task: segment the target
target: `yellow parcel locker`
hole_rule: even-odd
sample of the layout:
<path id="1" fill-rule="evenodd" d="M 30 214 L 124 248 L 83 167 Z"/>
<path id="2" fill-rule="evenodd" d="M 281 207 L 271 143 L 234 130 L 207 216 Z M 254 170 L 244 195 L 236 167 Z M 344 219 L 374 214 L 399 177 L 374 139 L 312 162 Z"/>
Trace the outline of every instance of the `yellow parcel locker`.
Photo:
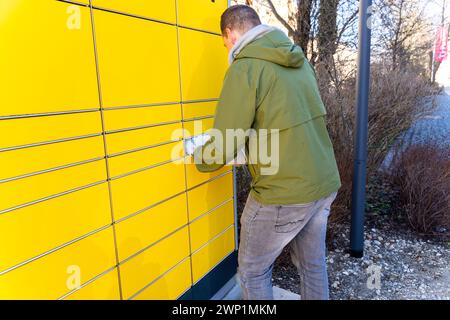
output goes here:
<path id="1" fill-rule="evenodd" d="M 228 5 L 228 0 L 178 0 L 178 7 L 179 25 L 198 29 L 213 32 L 220 34 L 221 33 L 220 26 L 220 19 L 221 15 Z"/>
<path id="2" fill-rule="evenodd" d="M 88 161 L 89 160 L 104 158 L 103 139 L 100 135 L 95 137 L 67 141 L 26 148 L 21 148 L 8 151 L 0 152 L 0 182 L 5 179 L 36 173 L 40 171 L 46 170 Z"/>
<path id="3" fill-rule="evenodd" d="M 186 121 L 184 124 L 185 134 L 185 138 L 193 136 L 197 136 L 204 133 L 209 130 L 213 128 L 214 124 L 214 118 L 210 117 L 211 118 L 199 119 L 191 121 Z"/>
<path id="4" fill-rule="evenodd" d="M 183 134 L 181 122 L 177 123 L 165 125 L 160 125 L 146 128 L 123 131 L 111 133 L 106 135 L 106 139 L 109 155 L 115 155 L 115 154 L 133 150 L 138 150 L 146 147 L 155 146 L 164 143 L 181 140 Z"/>
<path id="5" fill-rule="evenodd" d="M 121 264 L 120 269 L 123 296 L 126 300 L 130 298 L 170 269 L 176 265 L 189 255 L 189 239 L 188 228 L 185 227 L 149 248 Z"/>
<path id="6" fill-rule="evenodd" d="M 76 239 L 108 225 L 112 223 L 107 183 L 99 185 L 31 205 L 8 213 L 0 214 L 0 250 L 1 254 L 0 265 L 0 272 L 47 252 Z"/>
<path id="7" fill-rule="evenodd" d="M 156 106 L 119 109 L 107 109 L 104 111 L 105 129 L 106 131 L 110 131 L 142 127 L 164 123 L 169 123 L 181 120 L 181 108 L 179 104 L 172 105 Z"/>
<path id="8" fill-rule="evenodd" d="M 217 208 L 194 221 L 190 226 L 190 230 L 191 248 L 192 251 L 197 251 L 210 240 L 217 236 L 229 227 L 234 224 L 234 203 L 231 199 L 229 201 Z"/>
<path id="9" fill-rule="evenodd" d="M 235 243 L 234 239 L 235 233 L 234 227 L 230 227 L 230 228 L 203 247 L 192 255 L 192 262 L 193 280 L 194 284 L 196 283 L 205 275 L 218 264 L 235 250 Z"/>
<path id="10" fill-rule="evenodd" d="M 180 101 L 177 38 L 176 27 L 169 25 L 98 10 L 94 10 L 95 25 L 99 64 L 99 69 L 102 92 L 103 107 L 146 105 Z"/>
<path id="11" fill-rule="evenodd" d="M 197 31 L 187 29 L 179 28 L 180 42 L 180 57 L 182 80 L 182 96 L 184 101 L 211 99 L 217 99 L 220 95 L 222 85 L 225 72 L 227 68 L 227 57 L 226 50 L 223 45 L 223 40 L 219 36 Z"/>
<path id="12" fill-rule="evenodd" d="M 98 108 L 98 92 L 90 13 L 88 7 L 56 1 L 2 0 L 0 4 L 0 51 L 1 55 L 0 64 L 0 85 L 2 92 L 0 99 L 0 116 L 8 116 L 22 114 L 53 112 Z"/>
<path id="13" fill-rule="evenodd" d="M 92 6 L 113 10 L 118 12 L 125 13 L 147 18 L 154 19 L 170 23 L 176 23 L 176 0 L 117 0 L 113 1 L 109 0 L 92 0 Z"/>
<path id="14" fill-rule="evenodd" d="M 72 2 L 76 4 L 83 4 L 88 5 L 90 4 L 90 0 L 65 0 L 63 1 Z M 61 0 L 57 0 L 55 1 L 59 1 Z"/>
<path id="15" fill-rule="evenodd" d="M 177 148 L 181 142 L 173 142 L 154 147 L 147 148 L 137 151 L 129 152 L 109 158 L 109 163 L 110 176 L 114 178 L 121 175 L 137 171 L 144 168 L 148 168 L 171 160 L 173 154 L 177 149 L 182 151 L 181 147 Z M 182 156 L 181 152 L 174 155 L 174 158 L 181 158 Z"/>
<path id="16" fill-rule="evenodd" d="M 209 102 L 205 102 L 187 103 L 183 104 L 183 119 L 186 120 L 211 116 L 214 116 L 217 104 L 217 101 L 207 101 Z"/>
<path id="17" fill-rule="evenodd" d="M 184 292 L 190 288 L 192 284 L 191 279 L 191 263 L 190 258 L 187 258 L 160 278 L 146 288 L 133 299 L 136 300 L 174 300 L 180 297 Z"/>
<path id="18" fill-rule="evenodd" d="M 16 180 L 0 183 L 0 211 L 7 210 L 20 205 L 32 203 L 33 201 L 40 200 L 95 183 L 106 181 L 106 165 L 104 160 L 84 164 L 44 173 Z"/>
<path id="19" fill-rule="evenodd" d="M 21 146 L 38 144 L 44 142 L 66 140 L 81 137 L 96 135 L 100 135 L 102 130 L 100 112 L 87 112 L 85 113 L 69 114 L 48 116 L 6 119 L 8 120 L 0 120 L 0 149 L 4 149 Z"/>
<path id="20" fill-rule="evenodd" d="M 10 271 L 4 274 L 0 275 L 0 299 L 57 299 L 68 293 L 115 266 L 116 262 L 114 247 L 114 242 L 112 228 L 106 229 L 24 265 Z"/>
<path id="21" fill-rule="evenodd" d="M 97 279 L 80 288 L 80 289 L 65 297 L 64 296 L 64 300 L 120 300 L 120 293 L 118 279 L 118 269 L 114 268 L 113 270 L 108 272 Z"/>
<path id="22" fill-rule="evenodd" d="M 203 124 L 202 132 L 212 127 L 214 114 L 227 64 L 227 55 L 218 32 L 219 17 L 228 2 L 223 0 L 92 0 L 56 1 L 0 0 L 0 84 L 5 91 L 0 100 L 0 137 L 0 162 L 0 253 L 0 299 L 164 299 L 210 297 L 236 273 L 234 257 L 228 254 L 234 249 L 234 226 L 233 174 L 228 166 L 215 173 L 203 174 L 184 162 L 183 139 L 190 137 L 182 129 L 194 130 L 194 119 Z"/>
<path id="23" fill-rule="evenodd" d="M 144 209 L 184 191 L 185 189 L 185 174 L 183 164 L 171 163 L 162 165 L 123 177 L 116 179 L 111 182 L 113 205 L 115 213 L 115 219 L 118 220 Z"/>
<path id="24" fill-rule="evenodd" d="M 193 188 L 214 178 L 227 172 L 231 172 L 232 169 L 231 166 L 225 166 L 221 169 L 217 171 L 210 173 L 202 173 L 198 171 L 195 164 L 186 164 L 186 171 L 187 185 L 188 189 L 189 189 Z"/>
<path id="25" fill-rule="evenodd" d="M 155 206 L 137 215 L 124 220 L 116 224 L 116 232 L 119 260 L 122 261 L 126 259 L 159 240 L 178 229 L 187 224 L 186 193 L 176 197 Z"/>
<path id="26" fill-rule="evenodd" d="M 189 213 L 190 222 L 195 219 L 213 209 L 233 197 L 233 174 L 230 172 L 221 177 L 217 178 L 210 182 L 201 185 L 189 191 L 188 190 Z"/>

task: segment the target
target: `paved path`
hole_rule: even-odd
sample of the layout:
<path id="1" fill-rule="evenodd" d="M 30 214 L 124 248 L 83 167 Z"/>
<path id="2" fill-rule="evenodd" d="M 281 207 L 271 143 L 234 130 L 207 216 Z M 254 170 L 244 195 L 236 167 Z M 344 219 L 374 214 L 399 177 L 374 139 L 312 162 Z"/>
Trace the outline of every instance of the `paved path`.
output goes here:
<path id="1" fill-rule="evenodd" d="M 417 121 L 406 133 L 407 138 L 412 138 L 412 143 L 423 143 L 431 141 L 435 141 L 441 144 L 444 144 L 450 147 L 450 87 L 446 87 L 440 96 L 438 96 L 436 100 L 437 106 L 436 110 L 430 115 L 425 116 Z"/>
<path id="2" fill-rule="evenodd" d="M 431 114 L 424 116 L 415 122 L 398 140 L 399 142 L 395 145 L 403 145 L 403 147 L 407 146 L 409 142 L 416 144 L 422 144 L 432 142 L 436 142 L 440 145 L 450 148 L 450 86 L 444 88 L 443 92 L 435 99 L 436 109 Z M 387 155 L 381 167 L 381 168 L 388 171 L 395 152 L 395 146 Z M 404 141 L 406 143 L 401 143 L 400 141 Z"/>

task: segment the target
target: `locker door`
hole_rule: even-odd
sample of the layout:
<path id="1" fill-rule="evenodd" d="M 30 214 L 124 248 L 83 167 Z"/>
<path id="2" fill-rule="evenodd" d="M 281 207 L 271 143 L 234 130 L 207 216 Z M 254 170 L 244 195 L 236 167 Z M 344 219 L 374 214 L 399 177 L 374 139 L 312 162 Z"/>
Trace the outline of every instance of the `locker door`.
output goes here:
<path id="1" fill-rule="evenodd" d="M 192 255 L 192 262 L 193 280 L 194 284 L 200 280 L 212 269 L 223 260 L 232 253 L 235 249 L 234 234 L 235 236 L 234 225 L 220 235 L 213 239 L 206 245 Z"/>
<path id="2" fill-rule="evenodd" d="M 82 237 L 111 223 L 111 215 L 107 183 L 103 184 L 41 202 L 9 212 L 0 215 L 0 250 L 1 254 L 0 265 L 0 272 L 45 253 L 78 238 Z"/>
<path id="3" fill-rule="evenodd" d="M 154 281 L 159 277 L 188 257 L 189 253 L 189 236 L 187 226 L 135 256 L 121 265 L 121 271 L 122 287 L 124 299 L 129 299 Z M 184 282 L 187 279 L 179 279 Z"/>
<path id="4" fill-rule="evenodd" d="M 221 37 L 203 32 L 179 28 L 180 40 L 180 52 L 182 83 L 182 89 L 183 101 L 211 99 L 217 99 L 220 95 L 223 80 L 227 66 L 227 53 Z"/>
<path id="5" fill-rule="evenodd" d="M 98 52 L 100 79 L 102 90 L 103 107 L 146 105 L 180 101 L 180 95 L 176 27 L 133 17 L 98 10 L 94 10 L 94 17 Z"/>
<path id="6" fill-rule="evenodd" d="M 221 34 L 220 27 L 220 18 L 223 12 L 227 8 L 228 0 L 178 0 L 179 25 L 204 30 Z"/>
<path id="7" fill-rule="evenodd" d="M 181 296 L 185 291 L 191 287 L 191 262 L 189 257 L 180 263 L 142 291 L 132 300 L 174 300 Z"/>
<path id="8" fill-rule="evenodd" d="M 116 231 L 119 256 L 119 261 L 123 261 L 173 232 L 187 224 L 186 194 L 183 194 L 157 205 L 147 210 L 129 218 L 119 222 L 116 226 Z"/>
<path id="9" fill-rule="evenodd" d="M 98 101 L 97 82 L 90 13 L 88 7 L 57 1 L 48 1 L 10 0 L 0 2 L 0 71 L 0 85 L 2 92 L 0 99 L 0 117 L 13 115 L 91 109 L 99 108 Z"/>
<path id="10" fill-rule="evenodd" d="M 112 227 L 89 236 L 81 240 L 31 262 L 10 271 L 0 276 L 0 299 L 57 299 L 95 278 L 106 271 L 114 267 L 116 263 Z"/>
<path id="11" fill-rule="evenodd" d="M 82 287 L 78 290 L 64 298 L 64 300 L 120 300 L 119 286 L 118 279 L 118 269 L 116 268 L 102 276 L 94 281 Z"/>
<path id="12" fill-rule="evenodd" d="M 125 13 L 147 18 L 154 19 L 170 23 L 176 23 L 176 0 L 117 0 L 113 1 L 109 0 L 92 0 L 92 6 L 113 10 L 118 12 Z"/>
<path id="13" fill-rule="evenodd" d="M 231 172 L 219 178 L 217 178 L 207 183 L 201 185 L 193 189 L 188 191 L 189 211 L 190 221 L 192 221 L 200 216 L 217 207 L 233 197 L 233 176 Z"/>

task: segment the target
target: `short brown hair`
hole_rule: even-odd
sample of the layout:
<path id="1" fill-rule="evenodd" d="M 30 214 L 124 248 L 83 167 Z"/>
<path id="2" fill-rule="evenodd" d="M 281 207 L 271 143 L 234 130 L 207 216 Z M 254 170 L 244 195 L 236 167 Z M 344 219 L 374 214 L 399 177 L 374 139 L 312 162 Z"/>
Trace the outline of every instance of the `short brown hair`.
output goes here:
<path id="1" fill-rule="evenodd" d="M 228 28 L 232 30 L 238 30 L 244 32 L 262 23 L 257 13 L 254 9 L 249 6 L 245 5 L 235 5 L 230 7 L 222 14 L 221 19 L 221 30 L 223 35 L 225 35 L 225 29 Z"/>

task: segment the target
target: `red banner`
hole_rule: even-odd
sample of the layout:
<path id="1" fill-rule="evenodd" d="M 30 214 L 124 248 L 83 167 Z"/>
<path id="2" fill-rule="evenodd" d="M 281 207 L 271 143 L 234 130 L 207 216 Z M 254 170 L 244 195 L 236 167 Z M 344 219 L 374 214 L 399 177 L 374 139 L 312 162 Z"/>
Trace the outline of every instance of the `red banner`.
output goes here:
<path id="1" fill-rule="evenodd" d="M 436 40 L 435 55 L 435 61 L 441 62 L 447 59 L 448 55 L 448 37 L 449 33 L 448 30 L 449 30 L 448 26 L 441 26 L 443 27 L 439 27 L 437 34 Z"/>

